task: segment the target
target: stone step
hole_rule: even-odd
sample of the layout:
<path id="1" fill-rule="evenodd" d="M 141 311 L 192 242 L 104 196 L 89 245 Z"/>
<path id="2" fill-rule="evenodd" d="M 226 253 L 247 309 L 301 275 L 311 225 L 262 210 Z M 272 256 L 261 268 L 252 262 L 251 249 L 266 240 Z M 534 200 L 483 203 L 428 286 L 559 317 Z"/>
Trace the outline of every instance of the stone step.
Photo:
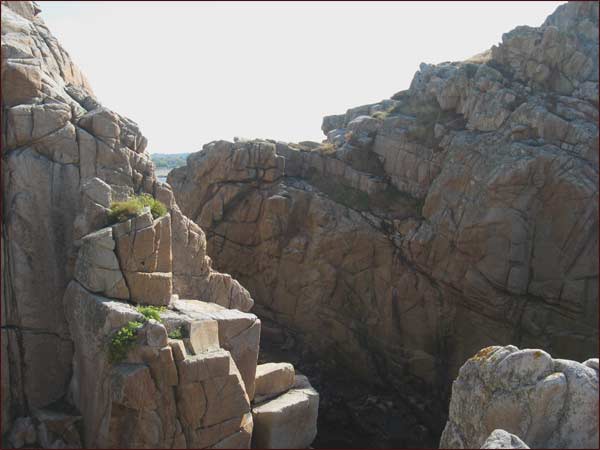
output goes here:
<path id="1" fill-rule="evenodd" d="M 194 347 L 201 350 L 205 348 L 212 349 L 215 344 L 229 351 L 242 377 L 248 395 L 250 399 L 254 398 L 255 375 L 259 348 L 261 322 L 254 314 L 241 312 L 235 309 L 228 309 L 215 303 L 205 302 L 197 300 L 188 300 L 176 298 L 172 300 L 173 311 L 165 311 L 161 316 L 169 333 L 182 325 L 185 332 L 189 326 L 190 331 L 197 326 L 191 327 L 190 323 L 198 322 L 197 331 L 193 339 L 191 334 L 186 334 L 183 338 L 189 338 L 188 347 Z M 211 321 L 217 324 L 216 329 L 207 323 Z"/>
<path id="2" fill-rule="evenodd" d="M 255 396 L 257 397 L 274 397 L 288 390 L 294 385 L 295 379 L 295 371 L 293 365 L 289 363 L 265 363 L 257 366 L 255 381 Z"/>
<path id="3" fill-rule="evenodd" d="M 272 448 L 308 448 L 317 434 L 317 420 L 319 400 L 319 394 L 314 390 L 305 376 L 296 375 L 293 387 L 283 394 L 271 400 L 254 407 L 252 411 L 254 423 L 254 428 L 252 440 L 252 447 L 265 449 Z"/>

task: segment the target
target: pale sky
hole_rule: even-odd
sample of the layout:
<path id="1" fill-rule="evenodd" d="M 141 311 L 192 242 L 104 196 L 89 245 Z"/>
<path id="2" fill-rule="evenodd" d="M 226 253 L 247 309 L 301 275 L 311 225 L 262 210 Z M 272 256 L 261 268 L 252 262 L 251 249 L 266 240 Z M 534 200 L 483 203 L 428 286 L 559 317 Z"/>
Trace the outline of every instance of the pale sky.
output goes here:
<path id="1" fill-rule="evenodd" d="M 323 115 L 344 113 L 348 108 L 382 100 L 408 87 L 421 62 L 432 63 L 461 60 L 483 51 L 500 42 L 502 34 L 520 25 L 539 26 L 562 2 L 221 2 L 39 2 L 45 22 L 89 79 L 97 97 L 104 105 L 137 122 L 149 141 L 148 152 L 173 153 L 198 151 L 205 143 L 218 139 L 232 140 L 234 136 L 250 138 L 270 138 L 293 142 L 324 139 L 320 127 Z"/>

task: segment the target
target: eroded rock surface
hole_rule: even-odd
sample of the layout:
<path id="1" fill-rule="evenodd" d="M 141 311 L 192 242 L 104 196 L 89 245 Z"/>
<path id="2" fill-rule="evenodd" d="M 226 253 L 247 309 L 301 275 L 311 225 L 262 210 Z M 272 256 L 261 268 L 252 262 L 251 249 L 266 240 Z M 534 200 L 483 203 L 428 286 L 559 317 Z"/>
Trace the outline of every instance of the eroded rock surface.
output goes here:
<path id="1" fill-rule="evenodd" d="M 319 395 L 312 387 L 306 377 L 301 375 L 296 375 L 292 384 L 281 395 L 266 401 L 262 401 L 251 408 L 254 420 L 254 430 L 252 440 L 252 447 L 257 448 L 307 448 L 316 436 Z"/>
<path id="2" fill-rule="evenodd" d="M 211 446 L 241 431 L 246 434 L 245 448 L 249 447 L 253 424 L 246 424 L 250 406 L 244 384 L 236 365 L 229 352 L 221 348 L 195 353 L 175 353 L 167 337 L 167 327 L 153 320 L 146 321 L 137 333 L 135 344 L 129 351 L 123 361 L 109 361 L 106 344 L 118 329 L 132 321 L 144 322 L 143 316 L 130 305 L 92 294 L 73 280 L 65 293 L 65 307 L 75 344 L 74 373 L 71 390 L 74 405 L 81 411 L 84 418 L 84 442 L 86 447 L 98 448 L 202 448 Z M 181 323 L 193 324 L 196 318 L 174 310 L 170 312 L 171 322 L 176 319 Z M 214 431 L 214 427 L 221 427 L 230 422 L 228 427 Z M 218 328 L 211 328 L 214 333 L 218 334 Z"/>
<path id="3" fill-rule="evenodd" d="M 530 448 L 597 448 L 599 444 L 598 431 L 598 358 L 581 363 L 563 359 L 553 359 L 546 351 L 529 349 L 520 350 L 514 346 L 495 346 L 482 349 L 461 367 L 458 377 L 453 384 L 448 423 L 441 437 L 440 448 L 481 448 L 492 431 L 501 429 L 520 437 Z"/>
<path id="4" fill-rule="evenodd" d="M 11 418 L 28 415 L 30 409 L 44 407 L 65 397 L 72 370 L 73 344 L 61 300 L 69 281 L 75 276 L 91 291 L 119 299 L 148 297 L 155 293 L 155 304 L 164 304 L 170 296 L 171 285 L 174 292 L 227 306 L 249 310 L 253 303 L 248 292 L 231 277 L 214 271 L 206 254 L 206 241 L 201 229 L 181 214 L 167 186 L 156 181 L 153 164 L 145 150 L 147 141 L 135 123 L 100 104 L 86 79 L 40 18 L 38 6 L 31 2 L 2 1 L 2 147 L 3 151 L 2 304 L 3 370 L 3 427 L 9 428 Z M 107 209 L 112 201 L 123 200 L 133 193 L 145 192 L 161 198 L 170 207 L 170 223 L 160 222 L 144 232 L 143 246 L 125 249 L 125 242 L 117 247 L 127 253 L 125 284 L 119 276 L 112 249 L 103 247 L 101 239 L 86 240 L 81 238 L 107 225 Z M 171 234 L 173 230 L 172 248 L 160 244 L 162 236 Z M 76 259 L 80 245 L 88 250 Z M 93 270 L 87 270 L 91 260 L 98 264 Z M 84 270 L 89 278 L 84 280 L 79 276 Z M 154 247 L 160 248 L 162 253 L 156 255 Z"/>
<path id="5" fill-rule="evenodd" d="M 466 359 L 483 347 L 496 344 L 543 348 L 558 357 L 582 360 L 598 355 L 598 34 L 598 4 L 572 1 L 558 8 L 540 28 L 520 27 L 503 35 L 501 44 L 467 61 L 434 65 L 422 64 L 409 88 L 380 103 L 361 106 L 322 120 L 326 142 L 293 144 L 260 140 L 214 141 L 188 158 L 187 166 L 173 170 L 167 179 L 183 212 L 206 230 L 209 254 L 217 267 L 238 278 L 256 299 L 256 314 L 294 330 L 304 344 L 326 359 L 334 358 L 371 379 L 426 387 L 447 399 L 450 382 Z"/>
<path id="6" fill-rule="evenodd" d="M 135 123 L 104 106 L 96 99 L 85 77 L 45 25 L 34 2 L 2 1 L 2 142 L 3 156 L 2 289 L 2 429 L 12 445 L 149 447 L 249 447 L 253 422 L 250 410 L 261 322 L 248 312 L 254 303 L 247 290 L 229 275 L 213 271 L 203 230 L 180 212 L 168 185 L 156 181 L 153 164 L 145 151 L 147 141 Z M 142 317 L 128 302 L 172 307 L 168 312 L 187 328 L 186 342 L 169 340 L 166 326 L 152 320 L 146 321 L 139 337 L 139 349 L 121 364 L 111 364 L 106 356 L 108 342 L 123 325 Z M 108 226 L 108 212 L 112 202 L 125 200 L 133 194 L 149 193 L 167 205 L 168 215 L 154 219 L 148 212 L 126 222 Z M 208 378 L 180 383 L 178 371 L 183 362 L 203 354 L 219 353 L 222 364 Z M 210 313 L 178 310 L 172 305 L 177 296 L 211 303 Z M 239 315 L 222 312 L 237 307 Z M 74 432 L 72 422 L 82 420 Z"/>

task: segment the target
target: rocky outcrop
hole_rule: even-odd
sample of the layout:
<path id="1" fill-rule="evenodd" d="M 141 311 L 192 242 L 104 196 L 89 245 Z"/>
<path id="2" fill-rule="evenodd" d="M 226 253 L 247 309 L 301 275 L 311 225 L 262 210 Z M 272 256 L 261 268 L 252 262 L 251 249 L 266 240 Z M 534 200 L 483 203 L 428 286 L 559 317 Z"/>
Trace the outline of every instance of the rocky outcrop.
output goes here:
<path id="1" fill-rule="evenodd" d="M 245 385 L 233 355 L 219 346 L 219 326 L 212 326 L 205 315 L 179 311 L 175 305 L 165 313 L 161 323 L 154 320 L 144 321 L 143 316 L 130 305 L 92 294 L 73 280 L 65 293 L 65 308 L 75 344 L 74 369 L 71 390 L 74 405 L 82 412 L 84 428 L 83 442 L 87 448 L 206 448 L 239 434 L 239 448 L 249 448 L 252 432 L 252 425 L 249 400 Z M 141 323 L 134 345 L 122 361 L 112 362 L 106 349 L 115 332 L 132 321 Z M 215 345 L 203 348 L 195 342 L 187 350 L 180 339 L 168 340 L 168 333 L 183 328 L 183 336 L 194 341 L 203 340 L 193 329 L 202 328 L 205 340 L 210 339 Z M 258 334 L 251 336 L 256 341 L 243 344 L 258 347 Z"/>
<path id="2" fill-rule="evenodd" d="M 440 448 L 597 448 L 599 444 L 598 429 L 598 358 L 591 359 L 581 363 L 569 360 L 555 359 L 542 350 L 520 350 L 513 346 L 501 347 L 497 346 L 482 349 L 461 367 L 458 378 L 453 383 L 449 419 L 440 442 Z M 529 447 L 491 447 L 491 441 L 505 441 L 508 433 L 516 434 L 507 441 L 513 445 L 526 443 Z"/>
<path id="3" fill-rule="evenodd" d="M 249 447 L 253 425 L 251 411 L 260 334 L 260 320 L 248 312 L 254 303 L 249 293 L 231 276 L 215 271 L 207 254 L 204 231 L 181 212 L 168 185 L 156 181 L 153 164 L 145 151 L 147 141 L 135 123 L 98 103 L 86 79 L 45 25 L 34 2 L 2 1 L 2 148 L 3 152 L 2 293 L 2 432 L 12 446 L 71 447 Z M 143 192 L 166 204 L 169 213 L 156 219 L 147 210 L 125 222 L 109 225 L 110 204 Z M 120 361 L 112 360 L 110 344 L 116 337 L 126 338 L 129 331 L 135 335 L 135 346 Z M 164 306 L 162 323 L 144 318 L 134 304 Z M 179 338 L 169 340 L 167 332 Z"/>
<path id="4" fill-rule="evenodd" d="M 145 318 L 143 309 L 136 309 L 128 303 L 92 293 L 79 280 L 91 280 L 108 257 L 107 253 L 89 252 L 90 244 L 81 246 L 78 261 L 84 255 L 89 264 L 78 266 L 78 276 L 69 284 L 64 297 L 64 305 L 75 350 L 70 391 L 71 402 L 83 417 L 83 442 L 87 448 L 249 448 L 252 442 L 262 448 L 307 448 L 315 437 L 318 408 L 318 396 L 305 377 L 299 377 L 294 384 L 294 368 L 290 364 L 268 365 L 257 371 L 260 333 L 260 321 L 252 314 L 197 300 L 183 300 L 170 295 L 163 308 L 153 310 L 160 318 Z M 159 234 L 155 228 L 169 223 L 169 215 L 153 221 L 148 211 L 139 216 L 83 237 L 85 243 L 97 243 L 91 248 L 102 249 L 119 255 L 122 279 L 127 279 L 133 303 L 155 304 L 153 292 L 136 299 L 127 274 L 133 259 L 135 268 L 147 269 L 152 277 L 154 268 L 169 267 L 169 259 L 161 260 L 162 246 L 170 247 L 170 234 Z M 130 252 L 119 248 L 124 229 L 134 234 Z M 152 239 L 143 239 L 143 230 L 154 230 Z M 255 385 L 261 395 L 255 399 Z"/>
<path id="5" fill-rule="evenodd" d="M 167 179 L 183 212 L 207 231 L 208 251 L 218 269 L 231 273 L 247 287 L 256 301 L 256 314 L 292 329 L 301 343 L 326 359 L 333 358 L 369 378 L 389 384 L 428 386 L 427 396 L 434 392 L 447 399 L 449 386 L 464 361 L 482 347 L 496 344 L 543 348 L 556 356 L 584 360 L 598 354 L 598 126 L 598 4 L 574 1 L 558 8 L 540 28 L 520 27 L 503 35 L 501 44 L 467 61 L 434 65 L 422 64 L 409 88 L 377 104 L 361 106 L 322 120 L 326 142 L 291 144 L 273 141 L 213 141 L 187 159 L 187 166 L 172 171 Z"/>

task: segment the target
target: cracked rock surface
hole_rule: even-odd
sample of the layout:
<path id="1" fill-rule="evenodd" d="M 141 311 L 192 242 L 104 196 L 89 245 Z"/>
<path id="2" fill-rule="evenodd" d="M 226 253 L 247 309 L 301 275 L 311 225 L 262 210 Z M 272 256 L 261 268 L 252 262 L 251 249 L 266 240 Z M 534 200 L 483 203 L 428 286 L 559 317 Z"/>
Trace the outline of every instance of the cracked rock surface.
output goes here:
<path id="1" fill-rule="evenodd" d="M 295 331 L 305 347 L 328 359 L 332 358 L 369 379 L 417 385 L 447 401 L 450 385 L 464 361 L 484 346 L 509 344 L 544 349 L 557 357 L 583 361 L 598 354 L 598 4 L 591 2 L 571 2 L 561 6 L 538 28 L 522 26 L 504 34 L 499 45 L 466 61 L 421 65 L 409 88 L 377 104 L 360 106 L 323 120 L 324 143 L 287 143 L 265 140 L 214 141 L 188 158 L 187 166 L 170 171 L 168 181 L 183 212 L 207 231 L 208 251 L 216 266 L 239 279 L 256 300 L 255 313 Z"/>
<path id="2" fill-rule="evenodd" d="M 37 410 L 69 403 L 74 395 L 73 377 L 79 352 L 73 335 L 75 331 L 62 302 L 67 288 L 75 283 L 92 298 L 160 305 L 169 303 L 172 293 L 245 311 L 252 307 L 253 301 L 248 291 L 229 275 L 215 271 L 207 254 L 204 231 L 180 212 L 168 186 L 156 180 L 150 156 L 145 151 L 147 142 L 136 123 L 101 104 L 84 76 L 44 23 L 38 6 L 32 1 L 3 1 L 2 6 L 2 203 L 2 430 L 9 430 L 13 420 L 19 418 L 19 427 Z M 134 194 L 149 193 L 167 205 L 170 214 L 133 230 L 107 229 L 110 203 L 124 200 Z M 183 441 L 170 439 L 181 436 L 174 423 L 165 424 L 160 411 L 134 403 L 140 412 L 140 426 L 151 428 L 118 445 L 138 445 L 148 431 L 148 445 L 184 445 Z M 103 411 L 82 413 L 88 446 L 96 429 L 97 439 L 108 445 L 111 438 L 91 416 Z M 64 438 L 66 431 L 36 433 L 39 445 L 78 445 L 76 439 Z M 239 360 L 249 384 L 254 375 L 248 358 L 257 342 L 244 349 L 231 335 L 231 348 L 240 353 Z M 240 445 L 249 440 L 251 421 L 245 420 L 242 433 L 235 438 Z M 147 380 L 146 371 L 124 372 L 125 378 Z M 213 442 L 219 441 L 227 435 L 213 428 Z M 81 375 L 80 385 L 97 374 L 92 371 Z M 29 444 L 31 433 L 27 432 L 16 441 Z M 259 325 L 248 334 L 257 340 Z M 157 431 L 153 428 L 160 420 L 166 428 Z M 161 342 L 160 336 L 152 335 L 151 342 Z M 128 423 L 121 421 L 118 426 L 129 427 Z M 237 378 L 233 372 L 222 376 Z M 231 426 L 223 432 L 235 431 Z"/>
<path id="3" fill-rule="evenodd" d="M 453 384 L 448 423 L 442 435 L 440 448 L 598 448 L 598 358 L 591 359 L 582 363 L 561 359 L 554 359 L 545 351 L 529 349 L 520 350 L 510 345 L 505 347 L 495 346 L 482 349 L 462 366 L 458 376 Z M 496 429 L 504 430 L 504 436 L 497 435 L 496 440 L 505 441 L 507 434 L 515 434 L 508 441 L 516 445 L 526 443 L 527 447 L 486 447 Z"/>

